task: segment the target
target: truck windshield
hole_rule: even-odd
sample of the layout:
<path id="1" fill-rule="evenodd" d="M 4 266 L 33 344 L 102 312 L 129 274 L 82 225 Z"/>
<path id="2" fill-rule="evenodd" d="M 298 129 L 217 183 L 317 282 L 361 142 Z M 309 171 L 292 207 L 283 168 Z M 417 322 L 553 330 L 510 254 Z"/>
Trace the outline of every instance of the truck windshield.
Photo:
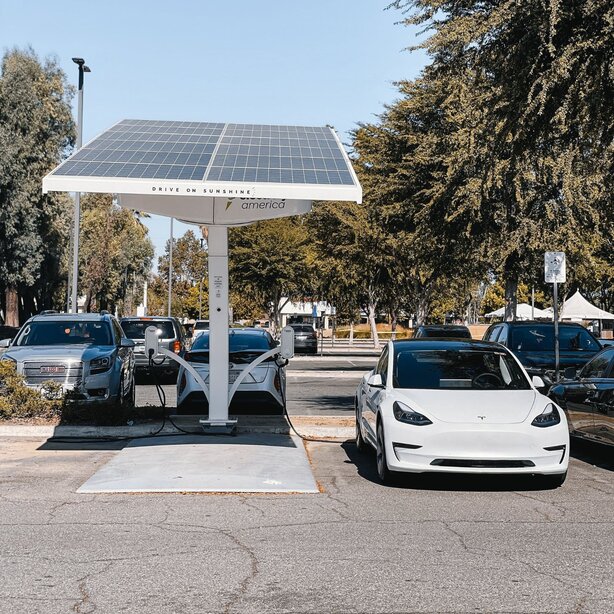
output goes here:
<path id="1" fill-rule="evenodd" d="M 95 345 L 113 345 L 112 335 L 109 325 L 103 321 L 72 321 L 68 320 L 52 321 L 34 321 L 24 327 L 13 345 L 20 346 L 72 345 L 82 344 Z"/>

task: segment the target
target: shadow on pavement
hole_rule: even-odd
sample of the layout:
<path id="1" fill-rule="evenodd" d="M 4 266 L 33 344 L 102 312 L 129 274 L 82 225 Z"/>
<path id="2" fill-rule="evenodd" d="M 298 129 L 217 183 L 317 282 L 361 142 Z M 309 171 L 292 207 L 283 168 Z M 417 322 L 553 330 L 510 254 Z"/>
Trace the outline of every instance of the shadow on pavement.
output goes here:
<path id="1" fill-rule="evenodd" d="M 375 456 L 374 452 L 360 452 L 354 442 L 344 442 L 342 446 L 348 458 L 345 463 L 354 464 L 359 475 L 369 481 L 388 488 L 411 490 L 427 490 L 472 492 L 537 491 L 551 489 L 537 476 L 499 475 L 485 475 L 442 473 L 401 474 L 395 484 L 383 485 L 377 476 Z"/>
<path id="2" fill-rule="evenodd" d="M 614 447 L 603 444 L 588 441 L 580 439 L 572 438 L 570 452 L 572 457 L 583 462 L 593 465 L 599 468 L 614 472 Z"/>

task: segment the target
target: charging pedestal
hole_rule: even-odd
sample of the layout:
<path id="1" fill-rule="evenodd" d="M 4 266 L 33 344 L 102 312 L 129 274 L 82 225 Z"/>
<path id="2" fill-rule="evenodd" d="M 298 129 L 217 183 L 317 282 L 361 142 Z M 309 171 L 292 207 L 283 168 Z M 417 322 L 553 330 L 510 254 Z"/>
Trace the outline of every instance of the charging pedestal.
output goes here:
<path id="1" fill-rule="evenodd" d="M 230 390 L 228 390 L 228 369 L 226 369 L 226 395 L 221 395 L 216 396 L 218 404 L 224 397 L 226 401 L 226 414 L 220 419 L 213 418 L 210 410 L 208 420 L 200 420 L 201 424 L 206 431 L 227 433 L 232 432 L 236 426 L 237 420 L 228 417 L 228 410 L 234 394 L 243 380 L 250 374 L 252 370 L 264 361 L 274 356 L 279 356 L 286 361 L 294 357 L 294 330 L 289 326 L 285 326 L 281 333 L 280 346 L 263 353 L 246 367 L 237 378 Z M 209 388 L 198 372 L 189 363 L 173 352 L 165 348 L 159 348 L 158 329 L 154 326 L 149 326 L 145 331 L 145 354 L 152 361 L 156 355 L 161 354 L 168 358 L 177 362 L 187 370 L 195 379 L 203 391 L 210 407 L 213 398 L 214 384 Z M 210 368 L 209 382 L 213 384 L 212 370 L 213 361 L 211 360 L 212 350 L 212 339 L 210 338 Z M 226 332 L 226 355 L 228 355 L 228 332 Z"/>

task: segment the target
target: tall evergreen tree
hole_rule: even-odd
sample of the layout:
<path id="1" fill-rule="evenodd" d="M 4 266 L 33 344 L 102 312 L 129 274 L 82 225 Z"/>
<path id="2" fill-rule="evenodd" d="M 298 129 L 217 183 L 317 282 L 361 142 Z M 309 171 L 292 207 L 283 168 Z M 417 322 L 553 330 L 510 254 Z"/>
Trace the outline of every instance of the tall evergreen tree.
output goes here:
<path id="1" fill-rule="evenodd" d="M 41 185 L 43 176 L 59 163 L 74 140 L 74 125 L 71 114 L 70 100 L 73 94 L 64 74 L 53 59 L 47 59 L 42 63 L 31 48 L 23 51 L 15 49 L 6 53 L 2 61 L 0 79 L 0 286 L 5 298 L 4 310 L 6 323 L 13 326 L 19 323 L 19 294 L 35 286 L 41 279 L 43 271 L 52 279 L 57 278 L 60 247 L 65 239 L 59 218 L 67 215 L 67 196 L 54 194 L 42 195 Z"/>

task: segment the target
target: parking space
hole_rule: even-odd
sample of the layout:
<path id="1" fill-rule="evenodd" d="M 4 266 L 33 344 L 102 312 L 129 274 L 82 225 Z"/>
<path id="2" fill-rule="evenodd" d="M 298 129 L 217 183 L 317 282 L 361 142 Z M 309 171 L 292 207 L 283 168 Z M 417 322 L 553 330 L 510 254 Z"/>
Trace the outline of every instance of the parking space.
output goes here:
<path id="1" fill-rule="evenodd" d="M 376 361 L 376 356 L 356 356 L 352 357 L 336 356 L 313 357 L 299 355 L 292 360 L 287 369 L 287 401 L 289 415 L 352 416 L 354 411 L 353 401 L 356 388 L 363 374 L 372 368 Z M 159 405 L 158 395 L 152 378 L 139 377 L 136 393 L 136 401 L 138 406 Z M 167 406 L 176 407 L 176 386 L 166 383 L 162 385 L 166 395 Z"/>
<path id="2" fill-rule="evenodd" d="M 76 494 L 76 489 L 117 451 L 121 444 L 103 443 L 53 444 L 38 440 L 3 440 L 0 449 L 0 519 L 1 611 L 14 613 L 118 612 L 383 612 L 609 612 L 614 599 L 614 586 L 611 581 L 614 558 L 613 465 L 605 453 L 579 445 L 566 484 L 558 490 L 542 490 L 532 480 L 424 477 L 390 488 L 377 483 L 372 456 L 359 453 L 352 443 L 309 443 L 308 452 L 321 493 L 306 495 L 195 495 L 188 494 L 94 495 Z"/>

